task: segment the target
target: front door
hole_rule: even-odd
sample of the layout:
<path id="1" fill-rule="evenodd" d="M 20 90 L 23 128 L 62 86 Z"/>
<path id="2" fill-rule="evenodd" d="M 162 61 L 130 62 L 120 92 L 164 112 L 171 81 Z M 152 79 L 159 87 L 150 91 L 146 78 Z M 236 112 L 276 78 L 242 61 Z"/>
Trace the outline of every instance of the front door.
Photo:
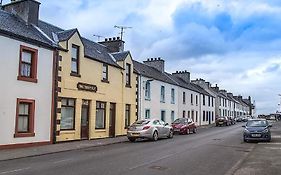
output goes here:
<path id="1" fill-rule="evenodd" d="M 110 109 L 109 124 L 109 137 L 115 137 L 115 125 L 116 121 L 115 123 L 116 117 L 116 104 L 114 103 L 110 103 Z"/>
<path id="2" fill-rule="evenodd" d="M 82 104 L 81 119 L 81 139 L 89 139 L 89 114 L 90 108 L 89 110 L 90 103 L 91 102 L 87 100 L 83 100 Z"/>

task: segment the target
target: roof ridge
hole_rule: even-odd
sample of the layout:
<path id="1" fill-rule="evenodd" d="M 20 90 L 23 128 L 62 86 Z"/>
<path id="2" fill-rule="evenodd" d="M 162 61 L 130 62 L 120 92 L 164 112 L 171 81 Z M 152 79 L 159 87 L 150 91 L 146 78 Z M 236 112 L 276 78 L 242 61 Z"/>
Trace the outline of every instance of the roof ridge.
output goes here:
<path id="1" fill-rule="evenodd" d="M 63 31 L 65 31 L 65 29 L 62 29 L 62 28 L 50 23 L 39 19 L 39 22 L 45 23 L 54 27 Z"/>

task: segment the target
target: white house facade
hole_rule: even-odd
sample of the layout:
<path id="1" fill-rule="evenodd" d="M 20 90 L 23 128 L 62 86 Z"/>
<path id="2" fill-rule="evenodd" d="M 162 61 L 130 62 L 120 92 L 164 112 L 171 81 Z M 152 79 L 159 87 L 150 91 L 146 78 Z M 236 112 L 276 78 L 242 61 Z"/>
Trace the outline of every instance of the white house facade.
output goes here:
<path id="1" fill-rule="evenodd" d="M 37 144 L 49 144 L 52 140 L 52 117 L 54 95 L 53 91 L 54 63 L 55 58 L 54 54 L 55 48 L 49 40 L 42 35 L 40 31 L 36 29 L 36 21 L 24 21 L 20 16 L 16 16 L 10 13 L 10 5 L 3 6 L 4 10 L 0 10 L 0 23 L 5 23 L 5 25 L 0 24 L 0 43 L 1 53 L 0 58 L 2 62 L 0 66 L 0 73 L 5 76 L 1 76 L 1 89 L 0 94 L 1 98 L 0 107 L 0 147 L 17 147 L 25 145 Z M 38 11 L 39 3 L 35 1 L 30 1 L 32 8 L 29 10 Z M 29 3 L 26 1 L 22 2 L 14 2 L 11 6 L 15 6 L 21 3 L 27 3 L 27 4 L 20 4 L 25 6 Z M 15 9 L 12 13 L 18 13 Z M 14 26 L 12 30 L 9 26 Z M 31 16 L 28 20 L 32 18 Z"/>

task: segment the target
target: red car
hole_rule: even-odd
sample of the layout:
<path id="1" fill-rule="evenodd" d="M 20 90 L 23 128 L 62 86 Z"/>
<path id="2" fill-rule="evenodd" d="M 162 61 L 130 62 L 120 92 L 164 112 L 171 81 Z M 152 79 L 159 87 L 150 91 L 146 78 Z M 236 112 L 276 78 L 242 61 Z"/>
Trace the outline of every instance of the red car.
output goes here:
<path id="1" fill-rule="evenodd" d="M 179 118 L 175 120 L 172 124 L 173 129 L 174 133 L 185 134 L 195 133 L 197 132 L 197 128 L 195 124 L 192 120 L 192 119 L 183 118 Z"/>

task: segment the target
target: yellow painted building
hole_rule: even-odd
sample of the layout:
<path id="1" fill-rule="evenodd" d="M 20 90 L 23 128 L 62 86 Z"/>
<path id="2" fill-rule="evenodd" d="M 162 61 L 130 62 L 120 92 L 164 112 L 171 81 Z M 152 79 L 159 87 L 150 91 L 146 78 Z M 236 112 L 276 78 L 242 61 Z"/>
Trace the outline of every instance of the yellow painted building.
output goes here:
<path id="1" fill-rule="evenodd" d="M 112 54 L 108 52 L 113 52 L 107 44 L 111 44 L 115 42 L 121 45 L 125 43 L 118 38 L 111 39 L 102 44 L 96 43 L 81 37 L 77 29 L 67 30 L 63 30 L 51 25 L 49 26 L 44 26 L 41 28 L 52 30 L 53 38 L 58 41 L 61 48 L 58 53 L 59 57 L 58 87 L 59 87 L 57 107 L 56 128 L 56 142 L 75 140 L 102 138 L 120 136 L 126 134 L 127 126 L 136 120 L 136 76 L 133 71 L 133 64 L 130 52 L 118 52 Z"/>

